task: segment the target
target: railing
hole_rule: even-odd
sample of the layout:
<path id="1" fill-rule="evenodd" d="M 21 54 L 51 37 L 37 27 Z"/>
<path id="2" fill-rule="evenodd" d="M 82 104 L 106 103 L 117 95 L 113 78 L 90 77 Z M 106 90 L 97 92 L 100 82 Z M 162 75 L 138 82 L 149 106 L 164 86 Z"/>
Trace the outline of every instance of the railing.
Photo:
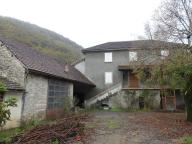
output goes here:
<path id="1" fill-rule="evenodd" d="M 122 83 L 119 83 L 113 86 L 108 89 L 105 90 L 95 96 L 91 98 L 85 102 L 87 106 L 89 106 L 96 103 L 98 101 L 100 101 L 106 98 L 111 95 L 112 95 L 117 92 L 121 90 L 122 88 Z"/>

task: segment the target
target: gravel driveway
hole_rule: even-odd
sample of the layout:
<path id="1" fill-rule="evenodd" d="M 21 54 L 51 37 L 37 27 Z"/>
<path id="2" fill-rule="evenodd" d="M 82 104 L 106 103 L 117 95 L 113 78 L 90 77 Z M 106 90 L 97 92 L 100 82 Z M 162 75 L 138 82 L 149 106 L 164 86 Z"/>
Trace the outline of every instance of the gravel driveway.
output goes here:
<path id="1" fill-rule="evenodd" d="M 95 134 L 90 140 L 87 144 L 171 144 L 174 142 L 171 140 L 161 133 L 160 133 L 159 129 L 157 129 L 153 127 L 148 126 L 142 123 L 138 123 L 134 121 L 137 117 L 138 113 L 133 113 L 115 112 L 111 112 L 105 111 L 107 112 L 95 112 L 94 115 L 93 121 L 88 125 L 91 127 L 95 127 Z M 141 113 L 144 117 L 146 115 L 142 113 Z"/>

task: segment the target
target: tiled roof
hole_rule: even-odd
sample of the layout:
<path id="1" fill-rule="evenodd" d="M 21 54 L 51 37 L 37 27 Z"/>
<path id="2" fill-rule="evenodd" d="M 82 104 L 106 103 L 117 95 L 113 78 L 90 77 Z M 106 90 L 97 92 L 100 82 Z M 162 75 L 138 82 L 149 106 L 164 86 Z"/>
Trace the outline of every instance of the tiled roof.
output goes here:
<path id="1" fill-rule="evenodd" d="M 8 90 L 24 90 L 23 87 L 21 87 L 18 83 L 11 81 L 6 78 L 2 77 L 0 77 L 0 83 L 1 81 L 4 85 L 5 83 L 5 87 L 6 86 Z"/>
<path id="2" fill-rule="evenodd" d="M 181 44 L 177 43 L 168 42 L 153 40 L 136 40 L 134 41 L 126 41 L 114 42 L 110 42 L 102 44 L 87 48 L 82 50 L 83 53 L 89 52 L 106 51 L 125 50 L 132 49 L 136 48 L 136 49 L 153 48 L 168 48 L 181 46 Z"/>
<path id="3" fill-rule="evenodd" d="M 16 58 L 20 60 L 29 71 L 30 72 L 38 73 L 44 75 L 51 76 L 59 78 L 77 82 L 87 84 L 91 86 L 94 86 L 94 84 L 90 81 L 77 70 L 71 66 L 68 67 L 70 67 L 68 72 L 65 71 L 65 65 L 67 64 L 61 64 L 53 58 L 51 57 L 41 53 L 34 49 L 28 46 L 21 43 L 16 42 L 11 40 L 0 37 L 0 41 L 7 46 L 7 47 L 16 57 Z"/>

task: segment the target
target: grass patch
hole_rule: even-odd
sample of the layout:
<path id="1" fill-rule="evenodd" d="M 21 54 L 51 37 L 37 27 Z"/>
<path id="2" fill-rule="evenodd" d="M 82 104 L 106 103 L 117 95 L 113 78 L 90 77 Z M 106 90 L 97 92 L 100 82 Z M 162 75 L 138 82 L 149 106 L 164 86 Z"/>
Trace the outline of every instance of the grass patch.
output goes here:
<path id="1" fill-rule="evenodd" d="M 113 107 L 115 108 L 112 108 L 108 111 L 117 112 L 125 112 L 127 110 L 125 109 L 124 109 L 116 107 L 117 108 Z"/>
<path id="2" fill-rule="evenodd" d="M 115 129 L 120 128 L 120 123 L 117 121 L 113 120 L 109 120 L 107 124 L 107 127 L 110 129 Z"/>
<path id="3" fill-rule="evenodd" d="M 97 112 L 107 112 L 105 111 L 114 112 L 151 112 L 152 110 L 148 108 L 139 109 L 137 108 L 127 108 L 113 107 L 112 108 L 108 110 L 104 110 L 104 109 L 100 107 L 101 108 L 92 107 L 90 108 L 86 108 L 84 111 L 88 113 L 90 113 L 94 112 L 92 113 Z"/>
<path id="4" fill-rule="evenodd" d="M 183 138 L 182 139 L 183 144 L 192 144 L 192 136 L 188 136 Z"/>
<path id="5" fill-rule="evenodd" d="M 120 108 L 116 107 L 115 109 L 115 107 L 111 109 L 108 111 L 117 112 L 149 112 L 152 110 L 148 108 L 138 109 L 134 108 L 130 108 L 124 109 L 126 108 Z"/>
<path id="6" fill-rule="evenodd" d="M 12 129 L 0 131 L 0 142 L 4 142 L 3 141 L 7 143 L 11 141 L 11 138 L 23 132 L 24 131 L 20 128 L 14 128 Z"/>

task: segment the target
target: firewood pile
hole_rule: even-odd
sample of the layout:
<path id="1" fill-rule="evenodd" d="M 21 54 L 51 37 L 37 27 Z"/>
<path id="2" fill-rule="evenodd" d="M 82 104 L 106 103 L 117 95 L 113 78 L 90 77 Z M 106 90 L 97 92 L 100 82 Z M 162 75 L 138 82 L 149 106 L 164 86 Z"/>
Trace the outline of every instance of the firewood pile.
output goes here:
<path id="1" fill-rule="evenodd" d="M 85 114 L 80 114 L 82 115 L 76 115 L 65 118 L 58 120 L 55 122 L 50 124 L 42 125 L 36 127 L 13 139 L 13 143 L 16 144 L 47 144 L 51 143 L 50 144 L 56 141 L 60 144 L 70 144 L 74 143 L 78 141 L 84 143 L 86 139 L 87 135 L 85 132 L 85 124 L 87 120 L 88 122 L 89 116 Z"/>

